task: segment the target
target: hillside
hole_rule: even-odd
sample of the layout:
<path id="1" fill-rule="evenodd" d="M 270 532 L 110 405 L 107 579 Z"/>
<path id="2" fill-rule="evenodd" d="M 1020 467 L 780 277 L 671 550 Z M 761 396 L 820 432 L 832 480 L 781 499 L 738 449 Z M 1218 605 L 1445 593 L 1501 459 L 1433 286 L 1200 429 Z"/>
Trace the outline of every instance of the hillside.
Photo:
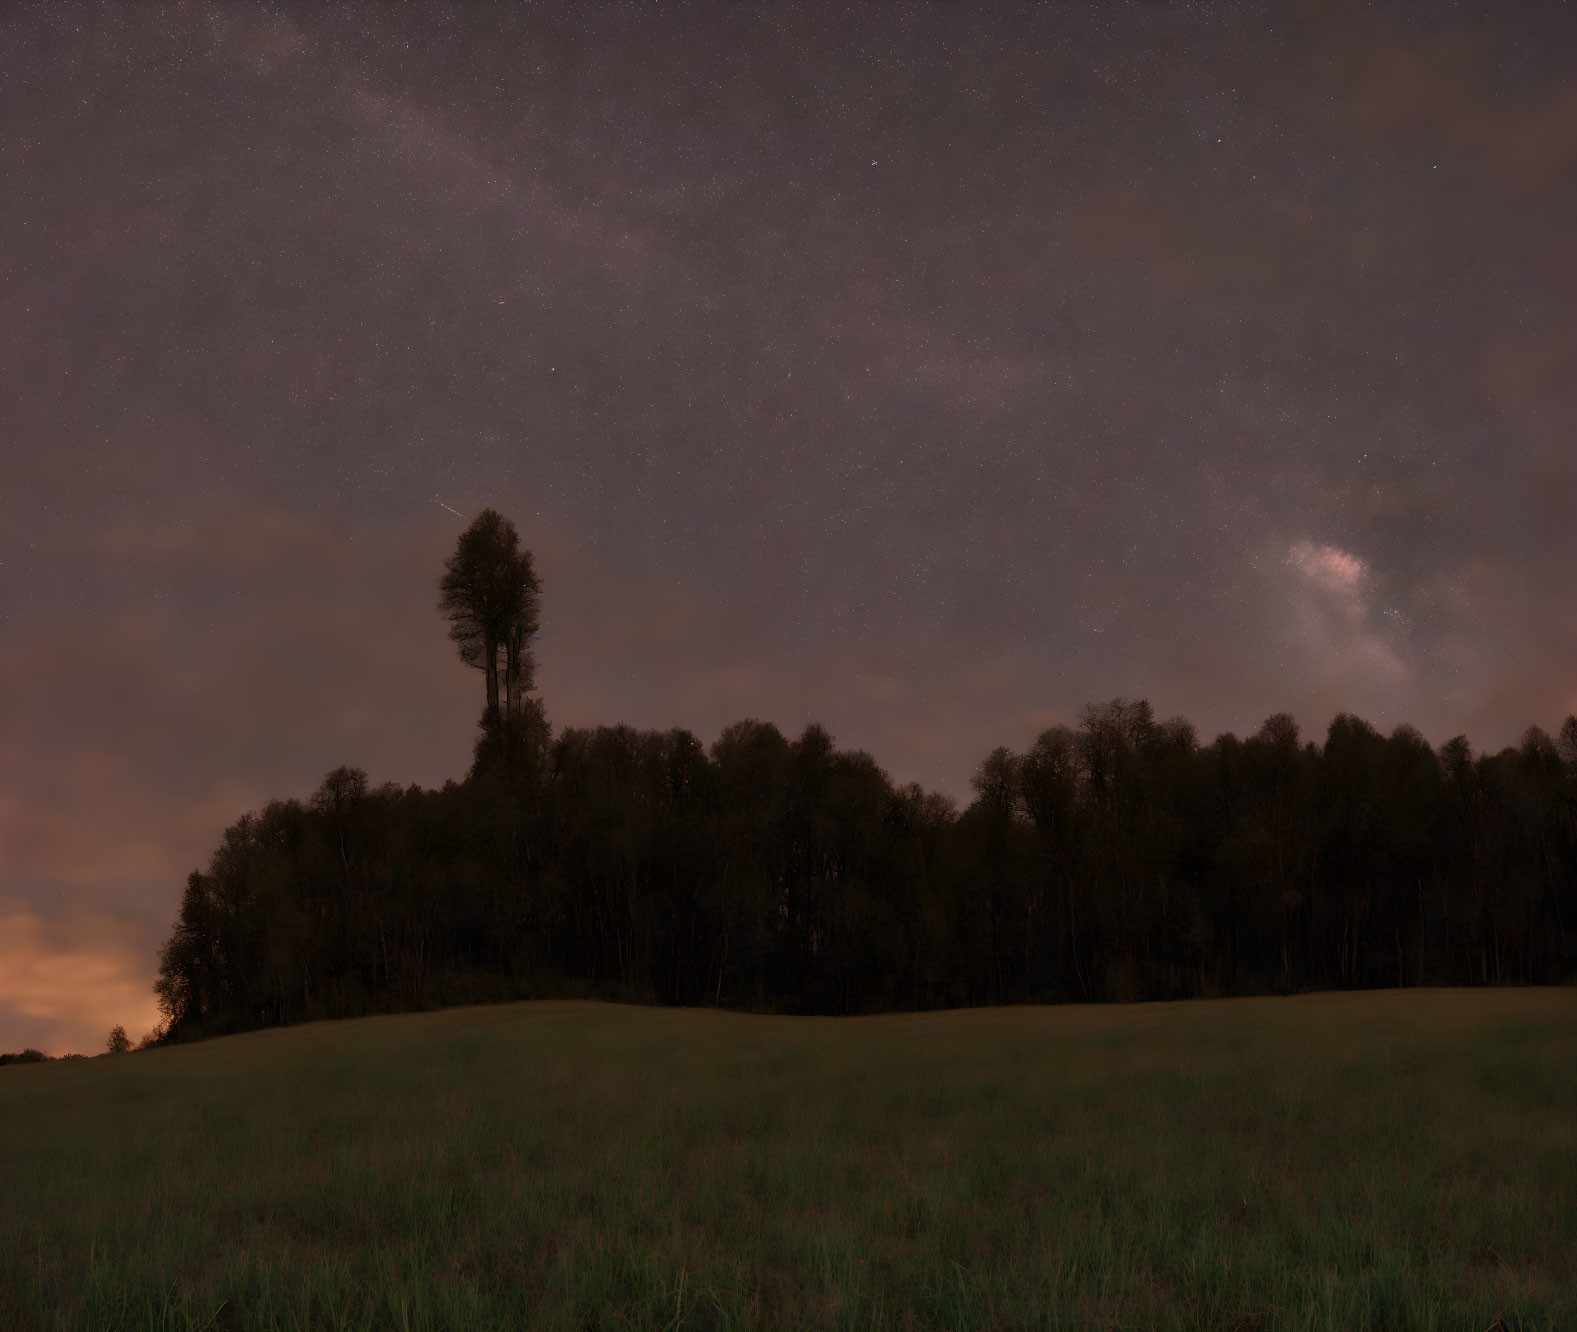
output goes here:
<path id="1" fill-rule="evenodd" d="M 723 1328 L 891 1327 L 1358 1328 L 1563 1328 L 1577 1323 L 1577 990 L 1399 991 L 1148 1004 L 983 1009 L 838 1020 L 547 1001 L 312 1024 L 86 1061 L 0 1070 L 0 1326 Z"/>

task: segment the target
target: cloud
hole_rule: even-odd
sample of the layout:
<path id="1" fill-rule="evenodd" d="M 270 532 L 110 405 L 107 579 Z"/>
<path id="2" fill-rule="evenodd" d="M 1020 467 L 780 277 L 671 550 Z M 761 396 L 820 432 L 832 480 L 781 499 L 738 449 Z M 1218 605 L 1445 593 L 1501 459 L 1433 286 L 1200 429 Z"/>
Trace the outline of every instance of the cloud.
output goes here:
<path id="1" fill-rule="evenodd" d="M 1371 575 L 1367 564 L 1360 556 L 1336 546 L 1303 539 L 1289 545 L 1286 561 L 1295 574 L 1291 607 L 1299 640 L 1305 648 L 1312 671 L 1326 682 L 1339 680 L 1359 685 L 1396 686 L 1412 680 L 1413 672 L 1393 648 L 1385 631 L 1379 626 L 1371 592 Z"/>
<path id="2" fill-rule="evenodd" d="M 77 911 L 53 920 L 25 910 L 0 916 L 0 1048 L 9 1050 L 30 1044 L 51 1054 L 98 1052 L 112 1025 L 123 1024 L 134 1040 L 155 1026 L 159 1015 L 152 987 L 146 924 L 105 914 Z"/>
<path id="3" fill-rule="evenodd" d="M 174 892 L 187 871 L 205 860 L 215 832 L 257 802 L 257 788 L 239 782 L 219 782 L 198 797 L 151 786 L 124 756 L 94 749 L 66 758 L 33 790 L 0 798 L 0 872 L 13 881 L 29 879 L 61 887 L 110 889 L 128 884 L 168 883 Z"/>
<path id="4" fill-rule="evenodd" d="M 323 525 L 276 509 L 252 509 L 215 518 L 191 520 L 175 524 L 120 523 L 88 538 L 93 552 L 106 560 L 162 563 L 170 561 L 198 562 L 208 567 L 217 564 L 239 571 L 277 570 L 282 563 L 299 565 L 304 561 L 319 561 L 335 542 Z"/>
<path id="5" fill-rule="evenodd" d="M 1459 728 L 1472 738 L 1487 735 L 1499 736 L 1502 743 L 1511 743 L 1522 725 L 1539 724 L 1554 733 L 1567 716 L 1577 715 L 1577 682 L 1571 666 L 1577 659 L 1577 625 L 1559 627 L 1551 626 L 1547 632 L 1527 645 L 1527 649 L 1494 670 L 1459 706 L 1466 725 Z"/>
<path id="6" fill-rule="evenodd" d="M 1577 90 L 1544 17 L 1402 30 L 1337 8 L 1314 84 L 1281 21 L 1240 25 L 1227 49 L 1167 17 L 1115 25 L 1070 11 L 1006 31 L 979 6 L 941 29 L 868 6 L 849 30 L 766 19 L 710 34 L 720 58 L 694 62 L 692 27 L 611 8 L 603 20 L 520 8 L 519 40 L 416 8 L 372 22 L 273 18 L 243 6 L 65 6 L 0 22 L 37 59 L 0 136 L 11 299 L 0 308 L 0 344 L 20 390 L 0 399 L 0 438 L 12 443 L 0 497 L 0 915 L 140 912 L 166 930 L 184 877 L 248 806 L 308 791 L 339 762 L 429 786 L 465 772 L 482 697 L 479 676 L 458 666 L 434 608 L 436 575 L 460 525 L 432 496 L 468 514 L 488 503 L 515 517 L 545 579 L 540 688 L 554 724 L 689 725 L 703 740 L 750 714 L 794 731 L 813 719 L 893 772 L 961 793 L 981 756 L 1118 692 L 1236 730 L 1290 707 L 1314 730 L 1344 707 L 1495 745 L 1570 705 L 1569 571 L 1577 562 L 1569 396 L 1577 251 L 1569 244 Z"/>
<path id="7" fill-rule="evenodd" d="M 0 1049 L 23 1043 L 98 1048 L 104 1029 L 119 1019 L 136 1035 L 150 1025 L 155 949 L 168 932 L 187 872 L 205 865 L 226 826 L 272 797 L 303 796 L 340 762 L 364 766 L 374 778 L 436 784 L 465 770 L 481 689 L 455 661 L 435 608 L 437 571 L 453 524 L 439 512 L 388 541 L 356 541 L 330 524 L 258 508 L 176 525 L 116 525 L 86 538 L 95 562 L 81 585 L 85 599 L 104 599 L 106 613 L 33 621 L 0 641 L 0 919 Z M 19 963 L 36 946 L 38 963 Z"/>
<path id="8" fill-rule="evenodd" d="M 1338 91 L 1329 115 L 1341 132 L 1380 138 L 1411 136 L 1441 145 L 1502 186 L 1543 193 L 1577 165 L 1577 81 L 1554 80 L 1528 88 L 1522 79 L 1515 86 L 1496 78 L 1504 38 L 1464 24 L 1418 39 L 1382 23 L 1363 21 L 1333 34 L 1314 59 L 1319 76 Z"/>
<path id="9" fill-rule="evenodd" d="M 1333 546 L 1315 544 L 1308 541 L 1298 541 L 1289 550 L 1289 560 L 1304 576 L 1310 584 L 1333 594 L 1347 605 L 1349 612 L 1362 612 L 1361 584 L 1367 568 L 1359 557 Z"/>

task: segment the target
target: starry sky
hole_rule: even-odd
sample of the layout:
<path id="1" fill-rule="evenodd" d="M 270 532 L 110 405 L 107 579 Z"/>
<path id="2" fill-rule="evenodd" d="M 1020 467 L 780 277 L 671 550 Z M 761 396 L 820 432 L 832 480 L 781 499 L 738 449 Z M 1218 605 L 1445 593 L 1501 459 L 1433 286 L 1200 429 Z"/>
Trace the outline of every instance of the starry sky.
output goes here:
<path id="1" fill-rule="evenodd" d="M 964 797 L 979 759 L 1114 695 L 1142 696 L 1211 737 L 1289 710 L 1315 739 L 1340 710 L 1493 749 L 1577 709 L 1577 10 L 1568 4 L 825 4 L 269 5 L 218 3 L 12 5 L 0 22 L 0 1046 L 99 1050 L 110 1023 L 152 1027 L 154 967 L 185 881 L 236 817 L 274 796 L 305 796 L 341 762 L 406 785 L 463 776 L 482 702 L 481 678 L 456 662 L 435 608 L 437 575 L 465 520 L 489 504 L 515 519 L 544 583 L 538 685 L 554 725 L 687 726 L 709 744 L 730 720 L 822 721 L 842 746 L 868 748 L 894 777 Z"/>

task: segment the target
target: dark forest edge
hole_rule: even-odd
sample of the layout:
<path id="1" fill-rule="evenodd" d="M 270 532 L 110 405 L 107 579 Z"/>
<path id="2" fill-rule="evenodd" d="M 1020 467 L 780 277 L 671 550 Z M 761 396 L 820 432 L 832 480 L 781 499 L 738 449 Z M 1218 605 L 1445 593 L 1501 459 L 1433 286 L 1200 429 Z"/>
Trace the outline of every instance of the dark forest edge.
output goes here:
<path id="1" fill-rule="evenodd" d="M 1516 748 L 1476 756 L 1461 736 L 1435 750 L 1408 725 L 1385 736 L 1358 717 L 1338 715 L 1321 743 L 1303 742 L 1291 717 L 1277 714 L 1246 740 L 1227 733 L 1203 746 L 1186 720 L 1157 721 L 1147 702 L 1119 699 L 1086 709 L 1078 726 L 1046 729 L 1023 754 L 997 748 L 978 767 L 969 806 L 891 780 L 867 752 L 839 750 L 819 725 L 792 739 L 758 719 L 731 724 L 708 751 L 692 733 L 604 726 L 553 732 L 531 688 L 539 584 L 512 525 L 489 509 L 470 527 L 446 565 L 441 602 L 463 662 L 485 672 L 488 698 L 470 774 L 437 790 L 370 785 L 360 769 L 336 768 L 308 801 L 276 800 L 228 828 L 206 871 L 192 873 L 159 966 L 160 1042 L 304 1021 L 512 999 L 573 997 L 809 1014 L 848 1014 L 990 1004 L 1152 1000 L 1398 986 L 1569 984 L 1577 969 L 1577 717 L 1553 737 L 1535 726 Z"/>

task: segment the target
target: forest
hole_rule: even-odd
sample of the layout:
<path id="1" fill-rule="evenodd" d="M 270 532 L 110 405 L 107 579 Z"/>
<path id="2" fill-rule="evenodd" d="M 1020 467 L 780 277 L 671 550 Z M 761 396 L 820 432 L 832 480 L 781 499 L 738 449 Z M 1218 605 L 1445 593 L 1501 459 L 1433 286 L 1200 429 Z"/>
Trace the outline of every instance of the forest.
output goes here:
<path id="1" fill-rule="evenodd" d="M 1435 749 L 1408 725 L 1384 734 L 1354 715 L 1337 715 L 1321 740 L 1305 739 L 1290 715 L 1272 715 L 1254 734 L 1202 743 L 1188 721 L 1158 719 L 1143 699 L 1089 705 L 1076 725 L 1047 728 L 1021 753 L 998 747 L 978 765 L 968 806 L 890 778 L 868 752 L 840 749 L 820 725 L 789 738 L 768 721 L 739 720 L 708 748 L 687 730 L 641 731 L 622 725 L 553 730 L 532 687 L 540 584 L 512 523 L 487 509 L 462 536 L 440 582 L 440 606 L 463 664 L 484 672 L 487 696 L 471 772 L 437 790 L 372 785 L 358 768 L 338 767 L 308 800 L 276 800 L 227 828 L 206 869 L 190 874 L 156 982 L 166 1042 L 315 1019 L 519 998 L 581 997 L 804 1014 L 848 1014 L 972 1005 L 1148 1000 L 1402 986 L 1555 984 L 1577 980 L 1577 717 L 1553 735 L 1531 726 L 1517 747 L 1477 755 L 1461 736 Z"/>

